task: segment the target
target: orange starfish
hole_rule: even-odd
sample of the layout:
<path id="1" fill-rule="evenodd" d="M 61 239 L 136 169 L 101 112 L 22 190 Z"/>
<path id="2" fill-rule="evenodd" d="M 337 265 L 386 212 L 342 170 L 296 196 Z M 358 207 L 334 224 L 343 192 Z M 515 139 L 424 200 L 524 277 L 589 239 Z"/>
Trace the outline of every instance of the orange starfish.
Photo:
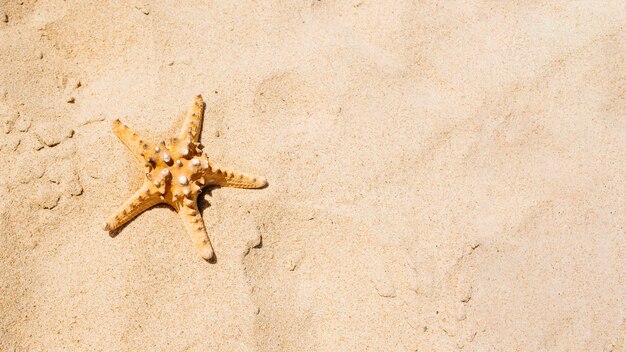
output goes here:
<path id="1" fill-rule="evenodd" d="M 241 188 L 261 188 L 267 185 L 265 177 L 250 176 L 231 171 L 210 163 L 199 141 L 204 110 L 203 98 L 199 94 L 195 98 L 192 106 L 186 114 L 181 131 L 177 137 L 167 139 L 155 145 L 148 142 L 117 119 L 113 123 L 113 131 L 130 150 L 140 162 L 145 163 L 146 171 L 144 182 L 140 189 L 119 208 L 107 221 L 104 227 L 105 231 L 112 231 L 118 228 L 152 206 L 163 203 L 168 204 L 176 210 L 182 219 L 186 229 L 190 234 L 195 245 L 204 259 L 208 260 L 215 256 L 197 205 L 197 198 L 203 188 L 212 185 Z"/>

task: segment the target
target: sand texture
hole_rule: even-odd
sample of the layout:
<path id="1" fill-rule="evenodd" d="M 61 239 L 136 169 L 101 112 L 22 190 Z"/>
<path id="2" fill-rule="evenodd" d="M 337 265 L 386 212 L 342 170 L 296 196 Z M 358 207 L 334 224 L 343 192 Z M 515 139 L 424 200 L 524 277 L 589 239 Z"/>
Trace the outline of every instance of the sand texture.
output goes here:
<path id="1" fill-rule="evenodd" d="M 626 33 L 625 1 L 372 1 L 151 1 L 0 0 L 0 351 L 624 351 L 626 330 Z M 259 190 L 219 188 L 200 195 L 200 209 L 217 258 L 213 264 L 201 259 L 177 214 L 165 205 L 150 209 L 111 235 L 102 229 L 107 217 L 142 184 L 144 169 L 110 129 L 116 117 L 151 141 L 178 133 L 184 111 L 198 93 L 207 102 L 201 140 L 211 161 L 269 179 L 269 187 Z"/>

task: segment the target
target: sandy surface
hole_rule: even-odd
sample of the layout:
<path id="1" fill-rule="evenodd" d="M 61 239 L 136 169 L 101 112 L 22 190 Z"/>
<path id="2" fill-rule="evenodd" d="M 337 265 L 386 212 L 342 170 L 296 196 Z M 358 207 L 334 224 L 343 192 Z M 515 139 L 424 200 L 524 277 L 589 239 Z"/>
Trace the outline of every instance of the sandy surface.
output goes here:
<path id="1" fill-rule="evenodd" d="M 0 351 L 143 351 L 456 351 L 624 351 L 625 318 L 626 128 L 625 6 L 623 1 L 401 1 L 192 1 L 120 2 L 114 1 L 0 1 Z M 199 92 L 207 103 L 202 139 L 212 160 L 252 174 L 266 175 L 271 185 L 260 191 L 218 189 L 203 195 L 203 217 L 218 257 L 213 265 L 200 259 L 176 214 L 167 207 L 157 207 L 139 216 L 112 239 L 102 228 L 105 220 L 142 182 L 142 167 L 111 132 L 110 121 L 117 117 L 152 140 L 175 132 L 181 123 L 177 116 Z"/>

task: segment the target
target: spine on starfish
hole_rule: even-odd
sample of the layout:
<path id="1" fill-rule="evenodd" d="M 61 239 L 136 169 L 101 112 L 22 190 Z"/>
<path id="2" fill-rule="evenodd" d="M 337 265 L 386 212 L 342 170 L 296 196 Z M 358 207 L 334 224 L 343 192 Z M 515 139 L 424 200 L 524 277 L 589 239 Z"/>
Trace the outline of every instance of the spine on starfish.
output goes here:
<path id="1" fill-rule="evenodd" d="M 265 177 L 261 176 L 255 176 L 238 173 L 224 168 L 218 165 L 209 165 L 205 177 L 208 184 L 216 184 L 223 187 L 228 187 L 249 189 L 262 188 L 267 185 L 267 181 Z"/>
<path id="2" fill-rule="evenodd" d="M 151 147 L 150 143 L 144 140 L 136 133 L 132 131 L 129 127 L 124 124 L 118 119 L 113 121 L 112 128 L 114 132 L 118 137 L 127 147 L 135 156 L 140 162 L 144 162 L 145 158 L 148 154 Z"/>
<path id="3" fill-rule="evenodd" d="M 150 173 L 146 173 L 146 178 L 150 184 L 154 187 L 155 191 L 159 193 L 162 197 L 165 194 L 171 183 L 172 175 L 168 168 L 163 168 L 160 173 L 154 175 Z"/>
<path id="4" fill-rule="evenodd" d="M 185 199 L 184 204 L 178 212 L 183 220 L 183 223 L 187 231 L 191 236 L 193 242 L 202 257 L 207 260 L 211 259 L 213 257 L 214 253 L 211 243 L 207 236 L 205 227 L 195 199 Z"/>
<path id="5" fill-rule="evenodd" d="M 188 138 L 192 142 L 199 142 L 200 133 L 202 128 L 202 120 L 204 112 L 204 103 L 201 95 L 197 95 L 194 99 L 192 106 L 188 111 L 186 116 L 182 127 L 179 134 L 179 138 L 184 139 Z"/>
<path id="6" fill-rule="evenodd" d="M 144 184 L 140 189 L 117 210 L 114 215 L 109 218 L 104 226 L 104 230 L 109 231 L 115 230 L 145 210 L 161 202 L 160 198 L 158 196 L 148 184 Z"/>

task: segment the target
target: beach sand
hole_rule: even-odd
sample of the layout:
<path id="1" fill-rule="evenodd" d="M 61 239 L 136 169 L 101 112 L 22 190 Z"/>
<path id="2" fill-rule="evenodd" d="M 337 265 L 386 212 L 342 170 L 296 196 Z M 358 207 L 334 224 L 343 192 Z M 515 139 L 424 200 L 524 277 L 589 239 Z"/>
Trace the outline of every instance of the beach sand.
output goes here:
<path id="1" fill-rule="evenodd" d="M 625 10 L 624 1 L 281 1 L 133 1 L 4 1 L 0 6 L 0 351 L 624 351 L 625 309 L 626 119 Z M 211 161 L 269 179 L 269 187 L 261 190 L 216 189 L 201 196 L 202 215 L 217 256 L 215 264 L 201 260 L 175 211 L 161 205 L 140 215 L 113 237 L 102 229 L 106 218 L 142 184 L 143 167 L 114 135 L 110 124 L 116 117 L 152 141 L 177 132 L 184 111 L 199 93 L 207 103 L 201 140 Z"/>

